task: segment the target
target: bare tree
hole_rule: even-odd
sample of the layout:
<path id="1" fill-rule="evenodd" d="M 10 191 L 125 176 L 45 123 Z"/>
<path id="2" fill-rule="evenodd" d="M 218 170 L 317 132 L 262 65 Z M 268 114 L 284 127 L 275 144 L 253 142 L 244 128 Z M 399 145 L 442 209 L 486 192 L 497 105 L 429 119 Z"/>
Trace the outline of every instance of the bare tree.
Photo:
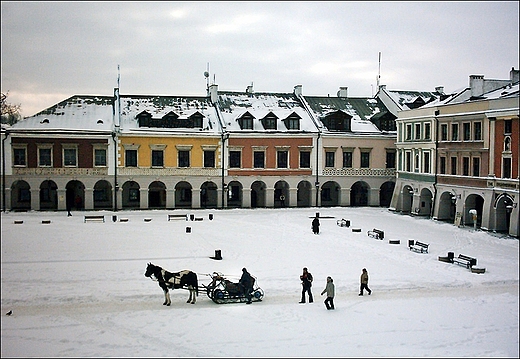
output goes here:
<path id="1" fill-rule="evenodd" d="M 19 104 L 13 104 L 6 102 L 9 94 L 9 90 L 5 93 L 1 92 L 1 123 L 12 125 L 21 119 L 21 113 L 20 115 L 21 105 Z"/>

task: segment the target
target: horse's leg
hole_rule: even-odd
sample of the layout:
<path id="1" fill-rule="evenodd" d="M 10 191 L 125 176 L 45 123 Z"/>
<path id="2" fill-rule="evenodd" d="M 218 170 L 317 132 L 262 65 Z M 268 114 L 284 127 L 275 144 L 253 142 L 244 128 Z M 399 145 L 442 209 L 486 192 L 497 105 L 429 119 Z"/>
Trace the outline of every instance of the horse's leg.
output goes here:
<path id="1" fill-rule="evenodd" d="M 189 298 L 187 302 L 188 303 L 195 304 L 196 300 L 195 289 L 194 291 L 193 286 L 188 286 L 189 292 L 190 293 Z"/>
<path id="2" fill-rule="evenodd" d="M 163 289 L 165 296 L 165 302 L 162 304 L 165 305 L 170 306 L 171 302 L 168 288 L 163 288 Z"/>

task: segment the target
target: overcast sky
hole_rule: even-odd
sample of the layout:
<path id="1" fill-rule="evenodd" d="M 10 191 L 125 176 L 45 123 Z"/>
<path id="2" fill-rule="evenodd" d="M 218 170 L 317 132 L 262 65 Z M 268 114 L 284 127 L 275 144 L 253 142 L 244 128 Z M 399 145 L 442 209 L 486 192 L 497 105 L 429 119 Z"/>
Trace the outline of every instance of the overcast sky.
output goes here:
<path id="1" fill-rule="evenodd" d="M 8 102 L 22 105 L 22 116 L 30 116 L 73 95 L 112 95 L 117 83 L 119 64 L 121 93 L 136 95 L 206 95 L 206 79 L 204 75 L 209 62 L 210 81 L 218 84 L 220 91 L 242 91 L 253 82 L 255 92 L 292 92 L 295 85 L 302 84 L 304 95 L 335 96 L 340 86 L 348 86 L 348 97 L 367 97 L 376 94 L 379 58 L 381 51 L 380 82 L 390 89 L 432 91 L 438 86 L 444 86 L 446 93 L 468 86 L 470 74 L 482 74 L 487 78 L 508 79 L 512 67 L 519 68 L 519 2 L 200 2 L 1 2 L 1 91 L 9 93 Z"/>

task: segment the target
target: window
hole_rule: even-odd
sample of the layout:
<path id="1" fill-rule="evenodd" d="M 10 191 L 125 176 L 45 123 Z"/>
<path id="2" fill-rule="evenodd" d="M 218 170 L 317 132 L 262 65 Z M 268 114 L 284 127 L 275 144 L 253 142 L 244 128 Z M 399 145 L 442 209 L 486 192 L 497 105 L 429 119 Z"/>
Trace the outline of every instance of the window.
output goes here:
<path id="1" fill-rule="evenodd" d="M 407 172 L 411 172 L 411 152 L 406 152 L 405 157 L 405 169 Z"/>
<path id="2" fill-rule="evenodd" d="M 414 172 L 419 172 L 419 155 L 417 154 L 415 155 L 414 168 Z"/>
<path id="3" fill-rule="evenodd" d="M 139 189 L 135 188 L 130 188 L 129 191 L 129 201 L 132 202 L 139 202 L 140 198 L 139 193 Z"/>
<path id="4" fill-rule="evenodd" d="M 468 141 L 471 140 L 471 124 L 469 123 L 463 123 L 463 139 L 464 141 Z"/>
<path id="5" fill-rule="evenodd" d="M 39 167 L 51 167 L 52 165 L 52 150 L 51 146 L 46 148 L 40 148 L 38 149 L 39 155 L 38 154 L 39 163 Z"/>
<path id="6" fill-rule="evenodd" d="M 277 168 L 288 168 L 288 151 L 286 150 L 281 150 L 277 151 Z"/>
<path id="7" fill-rule="evenodd" d="M 424 139 L 426 140 L 430 140 L 431 138 L 431 124 L 429 123 L 425 123 L 424 126 Z"/>
<path id="8" fill-rule="evenodd" d="M 335 167 L 335 152 L 331 152 L 329 151 L 325 153 L 325 167 Z"/>
<path id="9" fill-rule="evenodd" d="M 94 166 L 97 167 L 106 167 L 107 165 L 107 150 L 103 148 L 104 149 L 100 148 L 98 149 L 94 149 Z"/>
<path id="10" fill-rule="evenodd" d="M 457 157 L 451 157 L 451 175 L 456 175 L 457 173 Z"/>
<path id="11" fill-rule="evenodd" d="M 510 120 L 504 120 L 504 134 L 511 134 L 512 132 L 512 120 L 508 119 Z"/>
<path id="12" fill-rule="evenodd" d="M 396 158 L 396 152 L 394 151 L 387 151 L 386 154 L 386 168 L 395 168 Z"/>
<path id="13" fill-rule="evenodd" d="M 77 152 L 76 148 L 64 148 L 63 151 L 63 162 L 64 166 L 71 167 L 76 167 L 77 165 Z"/>
<path id="14" fill-rule="evenodd" d="M 459 140 L 459 136 L 458 133 L 459 128 L 458 124 L 452 124 L 452 141 L 457 141 Z"/>
<path id="15" fill-rule="evenodd" d="M 482 140 L 482 123 L 480 122 L 475 122 L 474 125 L 474 141 L 478 141 Z"/>
<path id="16" fill-rule="evenodd" d="M 406 127 L 406 140 L 411 140 L 412 138 L 412 128 L 411 124 L 407 124 Z"/>
<path id="17" fill-rule="evenodd" d="M 204 150 L 203 155 L 203 166 L 206 168 L 214 168 L 215 166 L 215 151 L 213 150 Z"/>
<path id="18" fill-rule="evenodd" d="M 254 168 L 265 168 L 265 152 L 263 151 L 254 151 L 253 154 L 253 164 Z"/>
<path id="19" fill-rule="evenodd" d="M 480 176 L 480 158 L 476 157 L 474 157 L 473 160 L 473 176 L 478 177 Z"/>
<path id="20" fill-rule="evenodd" d="M 370 152 L 361 152 L 361 168 L 369 168 L 370 166 Z"/>
<path id="21" fill-rule="evenodd" d="M 418 140 L 421 138 L 421 125 L 419 124 L 415 124 L 415 139 Z"/>
<path id="22" fill-rule="evenodd" d="M 352 168 L 353 164 L 353 152 L 349 151 L 345 151 L 344 153 L 343 151 L 343 168 Z"/>
<path id="23" fill-rule="evenodd" d="M 13 165 L 16 166 L 26 166 L 26 148 L 13 148 Z"/>
<path id="24" fill-rule="evenodd" d="M 446 157 L 440 157 L 440 174 L 446 174 Z"/>
<path id="25" fill-rule="evenodd" d="M 178 167 L 190 167 L 190 151 L 186 150 L 178 150 Z"/>
<path id="26" fill-rule="evenodd" d="M 164 165 L 164 151 L 162 150 L 152 150 L 152 167 L 163 167 Z"/>
<path id="27" fill-rule="evenodd" d="M 310 164 L 311 152 L 309 151 L 300 151 L 300 168 L 310 168 Z"/>
<path id="28" fill-rule="evenodd" d="M 423 173 L 430 173 L 430 152 L 424 152 L 423 155 Z"/>
<path id="29" fill-rule="evenodd" d="M 502 178 L 511 178 L 511 158 L 507 157 L 506 157 L 504 158 L 503 159 L 503 163 Z"/>
<path id="30" fill-rule="evenodd" d="M 241 166 L 241 151 L 233 150 L 234 151 L 229 151 L 229 167 L 232 168 L 240 168 Z"/>
<path id="31" fill-rule="evenodd" d="M 443 141 L 447 141 L 448 139 L 448 128 L 447 124 L 442 124 L 441 127 L 441 140 Z"/>
<path id="32" fill-rule="evenodd" d="M 137 167 L 137 150 L 133 149 L 128 149 L 126 150 L 125 151 L 125 166 L 128 167 Z"/>
<path id="33" fill-rule="evenodd" d="M 469 176 L 469 175 L 470 157 L 463 157 L 463 175 L 465 176 Z"/>

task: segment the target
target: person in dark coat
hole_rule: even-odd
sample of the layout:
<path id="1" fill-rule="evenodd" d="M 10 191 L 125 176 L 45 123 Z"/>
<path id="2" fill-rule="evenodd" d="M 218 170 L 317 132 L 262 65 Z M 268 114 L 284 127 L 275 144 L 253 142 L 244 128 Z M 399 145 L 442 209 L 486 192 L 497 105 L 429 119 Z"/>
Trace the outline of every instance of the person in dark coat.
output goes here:
<path id="1" fill-rule="evenodd" d="M 243 268 L 242 271 L 243 272 L 241 277 L 239 281 L 239 284 L 242 289 L 247 300 L 246 304 L 251 304 L 252 302 L 251 296 L 252 288 L 252 278 L 250 274 L 248 272 L 246 268 Z"/>
<path id="2" fill-rule="evenodd" d="M 327 309 L 328 310 L 334 310 L 334 304 L 333 299 L 335 295 L 335 286 L 333 282 L 333 280 L 330 276 L 328 277 L 327 278 L 327 283 L 325 289 L 321 292 L 321 296 L 322 295 L 326 293 L 327 297 L 324 302 Z"/>
<path id="3" fill-rule="evenodd" d="M 369 289 L 368 284 L 368 279 L 369 279 L 367 270 L 365 269 L 367 268 L 363 268 L 362 271 L 362 273 L 360 279 L 361 284 L 360 285 L 360 291 L 359 296 L 363 296 L 363 292 L 365 288 L 366 289 L 368 293 L 368 295 L 370 295 L 372 291 Z"/>
<path id="4" fill-rule="evenodd" d="M 310 273 L 306 267 L 303 268 L 303 273 L 300 277 L 302 286 L 302 294 L 301 301 L 298 303 L 305 303 L 305 293 L 308 293 L 309 300 L 309 304 L 313 302 L 313 296 L 311 290 L 313 278 L 311 273 Z"/>
<path id="5" fill-rule="evenodd" d="M 320 223 L 318 217 L 315 217 L 312 222 L 312 229 L 314 234 L 319 234 L 319 229 Z"/>

